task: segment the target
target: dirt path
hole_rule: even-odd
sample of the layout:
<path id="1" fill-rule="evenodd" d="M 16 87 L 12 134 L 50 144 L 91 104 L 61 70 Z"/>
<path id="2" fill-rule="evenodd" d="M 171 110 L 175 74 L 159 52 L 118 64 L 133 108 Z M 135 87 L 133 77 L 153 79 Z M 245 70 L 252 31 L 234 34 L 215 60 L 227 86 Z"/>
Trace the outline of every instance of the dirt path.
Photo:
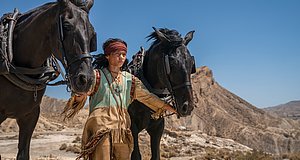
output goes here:
<path id="1" fill-rule="evenodd" d="M 80 136 L 81 130 L 75 131 L 77 130 L 66 130 L 64 131 L 54 132 L 50 132 L 34 133 L 33 138 L 31 141 L 31 151 L 30 149 L 31 160 L 73 160 L 76 158 L 76 154 L 69 152 L 64 151 L 66 150 L 59 150 L 62 144 L 72 145 L 72 142 L 77 138 L 75 137 Z M 17 152 L 18 138 L 17 134 L 13 134 L 9 133 L 11 134 L 4 134 L 0 135 L 0 150 L 1 160 L 13 160 L 16 156 Z"/>

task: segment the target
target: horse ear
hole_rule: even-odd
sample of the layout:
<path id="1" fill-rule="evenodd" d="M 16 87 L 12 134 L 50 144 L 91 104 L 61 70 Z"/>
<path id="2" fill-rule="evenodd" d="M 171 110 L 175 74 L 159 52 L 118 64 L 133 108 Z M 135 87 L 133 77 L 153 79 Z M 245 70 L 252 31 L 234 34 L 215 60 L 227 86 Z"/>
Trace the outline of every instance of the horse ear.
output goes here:
<path id="1" fill-rule="evenodd" d="M 92 7 L 94 3 L 94 0 L 86 0 L 86 6 L 89 11 Z"/>
<path id="2" fill-rule="evenodd" d="M 58 3 L 62 6 L 67 6 L 67 5 L 69 1 L 70 0 L 57 0 Z"/>
<path id="3" fill-rule="evenodd" d="M 184 44 L 187 45 L 188 45 L 189 42 L 193 39 L 193 35 L 195 31 L 191 31 L 187 33 L 184 39 Z"/>
<path id="4" fill-rule="evenodd" d="M 170 40 L 161 32 L 154 27 L 152 27 L 160 40 L 163 42 L 170 42 Z"/>
<path id="5" fill-rule="evenodd" d="M 92 7 L 94 3 L 94 0 L 70 0 L 72 3 L 81 8 L 87 12 L 89 12 Z M 57 0 L 60 1 L 65 1 L 63 0 Z"/>

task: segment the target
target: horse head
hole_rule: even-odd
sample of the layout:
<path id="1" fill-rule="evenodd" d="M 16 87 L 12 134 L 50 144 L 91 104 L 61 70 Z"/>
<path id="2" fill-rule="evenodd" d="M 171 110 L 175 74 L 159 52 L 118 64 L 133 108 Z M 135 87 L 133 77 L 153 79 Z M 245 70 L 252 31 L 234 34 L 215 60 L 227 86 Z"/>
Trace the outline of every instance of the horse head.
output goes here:
<path id="1" fill-rule="evenodd" d="M 61 7 L 59 17 L 59 32 L 61 48 L 62 57 L 62 61 L 65 66 L 70 87 L 73 92 L 78 93 L 82 93 L 87 92 L 91 85 L 94 78 L 91 64 L 92 60 L 90 53 L 91 52 L 96 50 L 96 35 L 94 29 L 89 20 L 88 13 L 93 4 L 93 0 L 83 2 L 74 0 L 70 2 L 69 0 L 59 0 L 58 2 Z"/>
<path id="2" fill-rule="evenodd" d="M 69 86 L 73 92 L 80 94 L 88 91 L 94 79 L 92 64 L 92 57 L 89 53 L 96 50 L 96 34 L 92 25 L 89 20 L 89 11 L 93 4 L 93 0 L 79 1 L 81 0 L 57 0 L 57 2 L 51 2 L 29 11 L 19 17 L 14 32 L 14 37 L 13 41 L 14 51 L 14 63 L 18 66 L 22 66 L 32 68 L 36 68 L 42 66 L 45 62 L 52 54 L 62 62 L 66 71 L 66 78 Z"/>
<path id="3" fill-rule="evenodd" d="M 187 47 L 188 43 L 192 40 L 194 31 L 189 32 L 183 39 L 181 36 L 176 30 L 162 29 L 158 30 L 154 28 L 155 31 L 149 36 L 149 40 L 155 38 L 156 40 L 152 45 L 149 50 L 149 59 L 153 58 L 151 61 L 157 63 L 152 63 L 155 69 L 158 74 L 156 80 L 152 80 L 152 82 L 157 81 L 153 87 L 160 88 L 166 87 L 171 94 L 174 98 L 175 102 L 174 106 L 180 116 L 185 116 L 190 115 L 194 107 L 191 80 L 191 74 L 195 72 L 195 64 L 194 59 L 191 55 Z"/>

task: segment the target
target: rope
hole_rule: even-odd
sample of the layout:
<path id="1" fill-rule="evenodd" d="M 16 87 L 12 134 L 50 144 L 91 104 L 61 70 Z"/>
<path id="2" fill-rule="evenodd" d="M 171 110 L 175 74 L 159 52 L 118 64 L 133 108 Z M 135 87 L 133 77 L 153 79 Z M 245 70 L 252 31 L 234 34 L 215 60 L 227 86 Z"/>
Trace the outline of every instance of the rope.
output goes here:
<path id="1" fill-rule="evenodd" d="M 110 130 L 105 130 L 107 131 L 102 132 L 104 131 L 97 131 L 95 135 L 93 135 L 88 143 L 84 145 L 82 150 L 78 157 L 77 156 L 76 160 L 80 160 L 80 158 L 82 158 L 87 159 L 88 157 L 89 156 L 94 152 L 97 146 L 100 142 L 104 142 L 102 141 L 109 136 Z"/>

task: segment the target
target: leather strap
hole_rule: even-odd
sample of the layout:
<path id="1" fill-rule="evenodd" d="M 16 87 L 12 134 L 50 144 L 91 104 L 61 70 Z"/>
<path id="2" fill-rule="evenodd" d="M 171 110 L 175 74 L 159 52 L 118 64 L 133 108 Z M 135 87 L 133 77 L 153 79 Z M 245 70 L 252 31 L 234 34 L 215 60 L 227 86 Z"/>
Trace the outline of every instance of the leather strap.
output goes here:
<path id="1" fill-rule="evenodd" d="M 100 80 L 101 76 L 99 70 L 96 69 L 95 71 L 96 75 L 96 82 L 93 92 L 89 95 L 91 96 L 95 94 L 98 90 L 100 84 Z"/>
<path id="2" fill-rule="evenodd" d="M 131 85 L 130 96 L 132 102 L 134 98 L 135 86 L 135 77 L 136 76 L 132 75 L 132 83 Z"/>

